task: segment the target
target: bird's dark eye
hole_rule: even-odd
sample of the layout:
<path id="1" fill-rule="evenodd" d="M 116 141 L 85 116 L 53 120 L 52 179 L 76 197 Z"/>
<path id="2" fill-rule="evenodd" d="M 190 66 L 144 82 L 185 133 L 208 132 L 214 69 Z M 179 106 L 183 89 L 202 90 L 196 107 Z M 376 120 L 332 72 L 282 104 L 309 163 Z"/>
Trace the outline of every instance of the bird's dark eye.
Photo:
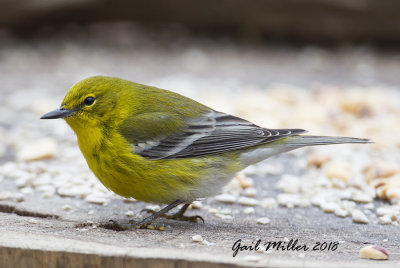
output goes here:
<path id="1" fill-rule="evenodd" d="M 84 104 L 87 106 L 88 106 L 92 105 L 95 101 L 95 98 L 93 97 L 88 97 L 84 100 Z"/>

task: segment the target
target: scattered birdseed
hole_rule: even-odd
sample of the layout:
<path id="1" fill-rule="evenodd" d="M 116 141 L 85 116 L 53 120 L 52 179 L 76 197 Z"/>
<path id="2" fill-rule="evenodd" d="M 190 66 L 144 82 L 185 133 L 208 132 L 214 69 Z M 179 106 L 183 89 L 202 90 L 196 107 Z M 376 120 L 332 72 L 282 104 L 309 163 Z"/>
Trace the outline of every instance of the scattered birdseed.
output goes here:
<path id="1" fill-rule="evenodd" d="M 150 205 L 152 204 L 148 205 L 144 208 L 150 210 L 151 210 L 156 212 L 160 210 L 160 206 L 158 205 Z"/>
<path id="2" fill-rule="evenodd" d="M 216 213 L 213 215 L 217 218 L 219 218 L 225 220 L 231 220 L 233 219 L 232 215 L 228 215 L 220 213 Z"/>
<path id="3" fill-rule="evenodd" d="M 81 197 L 86 196 L 87 193 L 90 192 L 88 188 L 85 186 L 69 185 L 65 185 L 67 186 L 59 187 L 57 190 L 57 194 L 61 196 L 68 197 Z"/>
<path id="4" fill-rule="evenodd" d="M 246 214 L 254 214 L 255 213 L 255 209 L 252 207 L 248 207 L 246 208 L 242 211 Z"/>
<path id="5" fill-rule="evenodd" d="M 359 203 L 370 203 L 374 200 L 373 199 L 372 197 L 367 195 L 368 194 L 360 193 L 359 192 L 354 195 L 353 194 L 352 200 Z"/>
<path id="6" fill-rule="evenodd" d="M 336 208 L 338 209 L 335 209 L 334 214 L 339 217 L 343 217 L 343 218 L 348 216 L 349 212 L 348 214 L 348 211 L 345 210 L 340 208 Z"/>
<path id="7" fill-rule="evenodd" d="M 202 236 L 200 235 L 196 235 L 192 236 L 192 241 L 195 242 L 202 242 L 203 240 Z"/>
<path id="8" fill-rule="evenodd" d="M 376 209 L 376 213 L 378 216 L 393 215 L 400 214 L 400 211 L 398 211 L 393 207 L 388 206 L 384 207 L 380 207 Z"/>
<path id="9" fill-rule="evenodd" d="M 125 198 L 123 199 L 124 203 L 135 203 L 138 201 L 136 199 L 132 198 Z"/>
<path id="10" fill-rule="evenodd" d="M 270 223 L 270 219 L 266 217 L 261 217 L 263 218 L 259 218 L 256 220 L 257 224 L 261 224 L 263 225 L 268 224 Z"/>
<path id="11" fill-rule="evenodd" d="M 277 207 L 277 203 L 275 199 L 273 198 L 266 198 L 261 201 L 261 206 L 264 208 L 268 209 L 272 209 Z"/>
<path id="12" fill-rule="evenodd" d="M 132 211 L 127 211 L 126 213 L 125 211 L 125 216 L 129 217 L 133 217 L 134 216 L 134 212 Z"/>
<path id="13" fill-rule="evenodd" d="M 100 204 L 102 205 L 108 202 L 109 199 L 108 199 L 104 197 L 93 194 L 89 195 L 84 199 L 88 202 L 94 204 Z"/>
<path id="14" fill-rule="evenodd" d="M 244 190 L 242 193 L 243 196 L 250 197 L 255 197 L 257 195 L 257 191 L 256 189 L 252 187 L 249 187 L 245 189 Z"/>
<path id="15" fill-rule="evenodd" d="M 240 205 L 249 206 L 257 206 L 259 203 L 259 201 L 253 198 L 245 197 L 240 197 L 238 198 L 238 202 Z"/>
<path id="16" fill-rule="evenodd" d="M 323 212 L 327 213 L 331 213 L 335 212 L 335 211 L 340 209 L 339 205 L 335 204 L 337 203 L 329 202 L 322 202 L 320 206 Z"/>
<path id="17" fill-rule="evenodd" d="M 369 221 L 365 214 L 361 211 L 357 209 L 355 209 L 350 213 L 352 214 L 352 218 L 353 222 L 357 223 L 368 224 L 369 222 Z"/>
<path id="18" fill-rule="evenodd" d="M 378 223 L 385 225 L 387 224 L 391 224 L 392 222 L 392 220 L 390 216 L 388 215 L 383 216 L 378 218 Z"/>
<path id="19" fill-rule="evenodd" d="M 228 208 L 223 208 L 219 210 L 219 213 L 227 215 L 231 215 L 232 214 L 232 210 Z"/>
<path id="20" fill-rule="evenodd" d="M 193 201 L 190 206 L 191 209 L 201 209 L 203 206 L 202 202 L 200 201 Z"/>
<path id="21" fill-rule="evenodd" d="M 300 178 L 297 176 L 296 176 L 289 174 L 284 174 L 280 180 L 276 185 L 276 188 L 284 192 L 285 193 L 298 193 L 300 189 L 301 183 Z"/>
<path id="22" fill-rule="evenodd" d="M 72 206 L 70 205 L 64 205 L 62 208 L 62 210 L 68 211 L 72 210 Z"/>
<path id="23" fill-rule="evenodd" d="M 33 191 L 33 189 L 29 187 L 25 187 L 21 189 L 20 188 L 20 193 L 26 195 L 31 194 Z"/>
<path id="24" fill-rule="evenodd" d="M 369 203 L 365 205 L 364 208 L 364 209 L 373 210 L 375 207 L 373 203 Z"/>
<path id="25" fill-rule="evenodd" d="M 208 212 L 212 214 L 215 214 L 219 212 L 218 209 L 214 208 L 209 208 Z"/>
<path id="26" fill-rule="evenodd" d="M 216 243 L 210 242 L 206 241 L 208 240 L 203 240 L 202 239 L 201 244 L 208 246 L 214 246 L 215 244 Z"/>
<path id="27" fill-rule="evenodd" d="M 350 168 L 347 163 L 338 161 L 336 162 L 330 162 L 325 165 L 324 166 L 324 171 L 326 176 L 331 179 L 338 179 L 347 182 L 351 176 L 351 173 Z"/>
<path id="28" fill-rule="evenodd" d="M 36 224 L 39 222 L 35 219 L 32 218 L 27 221 L 32 224 Z"/>
<path id="29" fill-rule="evenodd" d="M 239 183 L 242 189 L 245 189 L 254 185 L 254 183 L 253 179 L 246 176 L 242 173 L 238 173 L 235 177 L 235 178 Z"/>
<path id="30" fill-rule="evenodd" d="M 379 260 L 385 260 L 389 259 L 389 255 L 385 249 L 381 247 L 372 245 L 370 245 L 365 247 L 360 250 L 360 258 L 372 259 Z"/>
<path id="31" fill-rule="evenodd" d="M 253 262 L 259 262 L 262 258 L 260 256 L 250 255 L 246 255 L 248 256 L 244 256 L 243 259 L 244 261 Z"/>
<path id="32" fill-rule="evenodd" d="M 1 192 L 0 195 L 0 201 L 2 200 L 6 200 L 11 199 L 12 195 L 12 193 L 10 192 Z"/>
<path id="33" fill-rule="evenodd" d="M 292 208 L 298 206 L 300 206 L 301 200 L 300 201 L 300 196 L 297 194 L 292 194 L 286 193 L 284 194 L 278 194 L 277 197 L 277 203 L 282 206 L 287 206 L 285 207 Z"/>
<path id="34" fill-rule="evenodd" d="M 58 150 L 56 141 L 50 138 L 45 138 L 25 145 L 21 150 L 17 152 L 17 157 L 16 155 L 17 160 L 22 161 L 31 161 L 52 158 Z"/>
<path id="35" fill-rule="evenodd" d="M 317 168 L 319 168 L 324 164 L 330 161 L 331 157 L 328 155 L 322 153 L 316 152 L 311 153 L 313 154 L 308 155 L 307 160 L 307 166 L 313 166 Z"/>
<path id="36" fill-rule="evenodd" d="M 229 194 L 222 194 L 215 196 L 215 199 L 220 202 L 225 203 L 231 204 L 235 202 L 237 198 L 236 196 Z"/>

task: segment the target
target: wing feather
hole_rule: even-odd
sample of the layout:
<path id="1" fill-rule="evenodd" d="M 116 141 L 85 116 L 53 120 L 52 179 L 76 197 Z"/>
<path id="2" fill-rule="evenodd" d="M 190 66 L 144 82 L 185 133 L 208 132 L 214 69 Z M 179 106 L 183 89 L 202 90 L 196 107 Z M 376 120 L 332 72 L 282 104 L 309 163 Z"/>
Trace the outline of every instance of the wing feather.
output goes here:
<path id="1" fill-rule="evenodd" d="M 274 141 L 282 138 L 302 133 L 306 130 L 298 129 L 268 129 L 262 128 L 246 120 L 227 114 L 211 110 L 200 118 L 189 121 L 187 126 L 182 132 L 168 136 L 162 139 L 154 146 L 146 148 L 138 153 L 142 156 L 151 159 L 171 159 L 203 156 L 236 150 Z"/>

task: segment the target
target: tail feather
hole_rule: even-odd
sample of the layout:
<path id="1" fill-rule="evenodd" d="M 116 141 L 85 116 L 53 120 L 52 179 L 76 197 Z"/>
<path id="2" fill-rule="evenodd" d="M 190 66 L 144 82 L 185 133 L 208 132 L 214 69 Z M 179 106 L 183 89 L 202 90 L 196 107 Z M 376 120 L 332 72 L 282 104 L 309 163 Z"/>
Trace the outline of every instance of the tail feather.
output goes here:
<path id="1" fill-rule="evenodd" d="M 296 135 L 298 136 L 293 136 L 289 137 L 285 143 L 287 145 L 291 147 L 301 147 L 305 146 L 324 145 L 334 144 L 355 143 L 359 143 L 363 144 L 368 143 L 373 143 L 370 139 L 366 139 L 347 137 L 322 136 L 308 136 Z"/>

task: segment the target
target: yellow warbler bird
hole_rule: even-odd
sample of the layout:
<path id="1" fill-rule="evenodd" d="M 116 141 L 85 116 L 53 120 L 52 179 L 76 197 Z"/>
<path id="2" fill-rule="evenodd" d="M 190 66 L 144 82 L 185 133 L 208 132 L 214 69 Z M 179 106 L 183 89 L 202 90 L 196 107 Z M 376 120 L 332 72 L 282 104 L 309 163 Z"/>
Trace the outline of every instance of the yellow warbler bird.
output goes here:
<path id="1" fill-rule="evenodd" d="M 161 216 L 182 220 L 197 221 L 198 216 L 187 217 L 183 214 L 191 202 L 197 199 L 216 195 L 222 187 L 239 171 L 250 165 L 257 163 L 271 156 L 305 146 L 348 143 L 369 143 L 368 139 L 342 137 L 302 136 L 305 131 L 301 129 L 267 129 L 240 118 L 214 110 L 191 99 L 170 91 L 144 85 L 113 77 L 95 76 L 76 83 L 68 90 L 59 108 L 42 116 L 42 119 L 64 118 L 76 134 L 79 146 L 90 168 L 105 187 L 124 197 L 131 197 L 145 202 L 170 204 L 164 208 L 139 222 L 130 224 L 129 228 L 140 228 L 148 226 L 153 220 Z M 168 211 L 181 204 L 185 204 L 175 215 L 166 215 Z"/>

